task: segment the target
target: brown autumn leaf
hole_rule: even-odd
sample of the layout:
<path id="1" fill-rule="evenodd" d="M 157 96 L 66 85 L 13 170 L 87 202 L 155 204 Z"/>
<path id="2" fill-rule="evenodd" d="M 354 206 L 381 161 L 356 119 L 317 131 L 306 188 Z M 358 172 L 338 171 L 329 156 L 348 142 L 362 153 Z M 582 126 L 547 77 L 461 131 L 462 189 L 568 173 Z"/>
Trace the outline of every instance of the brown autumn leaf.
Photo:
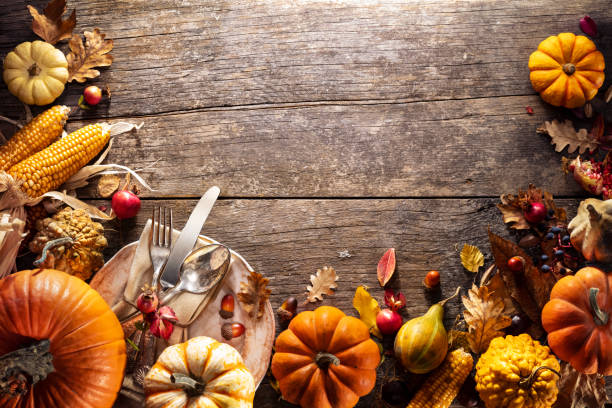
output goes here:
<path id="1" fill-rule="evenodd" d="M 318 269 L 315 275 L 310 276 L 311 285 L 306 286 L 308 295 L 307 298 L 308 302 L 315 302 L 318 300 L 323 300 L 323 295 L 331 295 L 337 287 L 336 281 L 339 280 L 334 268 L 325 266 L 322 269 Z"/>
<path id="2" fill-rule="evenodd" d="M 509 326 L 512 323 L 510 317 L 503 314 L 504 308 L 504 303 L 501 297 L 494 292 L 490 292 L 486 286 L 478 287 L 474 284 L 468 292 L 468 297 L 462 295 L 462 301 L 466 310 L 463 313 L 465 321 L 468 326 L 468 332 L 467 339 L 471 349 L 474 353 L 478 354 L 486 351 L 492 339 L 499 337 L 504 335 L 503 329 Z"/>
<path id="3" fill-rule="evenodd" d="M 556 120 L 550 121 L 546 121 L 542 126 L 537 129 L 537 132 L 549 135 L 551 138 L 551 144 L 555 145 L 555 151 L 560 152 L 566 147 L 568 147 L 568 153 L 574 153 L 577 149 L 581 155 L 588 150 L 592 152 L 598 148 L 599 143 L 595 134 L 589 132 L 585 129 L 575 130 L 573 122 L 570 119 L 563 122 Z"/>
<path id="4" fill-rule="evenodd" d="M 603 408 L 607 400 L 605 384 L 605 378 L 596 374 L 588 375 L 577 372 L 569 363 L 561 361 L 561 377 L 558 383 L 559 393 L 556 401 L 552 408 Z"/>
<path id="5" fill-rule="evenodd" d="M 66 10 L 66 0 L 51 0 L 44 9 L 41 15 L 36 8 L 30 5 L 27 6 L 29 11 L 33 18 L 32 25 L 32 31 L 48 43 L 55 44 L 64 39 L 70 38 L 73 30 L 76 24 L 76 15 L 74 9 L 67 19 L 63 20 L 62 17 Z"/>
<path id="6" fill-rule="evenodd" d="M 379 261 L 377 268 L 377 275 L 380 286 L 383 287 L 387 284 L 395 272 L 396 264 L 395 248 L 389 248 L 384 254 Z"/>
<path id="7" fill-rule="evenodd" d="M 503 300 L 504 304 L 504 314 L 511 316 L 519 313 L 519 308 L 515 305 L 515 301 L 513 299 L 509 294 L 505 284 L 501 276 L 501 273 L 496 273 L 485 285 L 491 293 L 492 291 Z"/>
<path id="8" fill-rule="evenodd" d="M 263 315 L 267 301 L 272 291 L 267 287 L 269 280 L 262 275 L 254 271 L 253 270 L 247 278 L 247 282 L 240 282 L 241 291 L 236 295 L 242 304 L 245 311 L 253 318 L 260 319 Z"/>
<path id="9" fill-rule="evenodd" d="M 71 51 L 67 56 L 69 75 L 68 82 L 75 81 L 82 83 L 88 78 L 94 78 L 99 76 L 100 72 L 93 67 L 110 66 L 113 60 L 112 55 L 108 54 L 113 49 L 113 40 L 105 40 L 106 34 L 100 32 L 97 27 L 91 32 L 85 30 L 84 34 L 86 41 L 84 46 L 81 36 L 77 34 L 73 35 L 69 42 L 69 46 Z"/>
<path id="10" fill-rule="evenodd" d="M 534 324 L 539 324 L 541 310 L 548 301 L 550 292 L 556 281 L 555 277 L 552 274 L 543 272 L 533 264 L 532 260 L 526 252 L 516 244 L 501 237 L 493 233 L 489 230 L 488 234 L 493 256 L 496 264 L 510 295 L 520 306 L 525 313 Z M 519 272 L 512 271 L 507 265 L 507 260 L 514 256 L 521 256 L 524 260 L 524 270 Z"/>

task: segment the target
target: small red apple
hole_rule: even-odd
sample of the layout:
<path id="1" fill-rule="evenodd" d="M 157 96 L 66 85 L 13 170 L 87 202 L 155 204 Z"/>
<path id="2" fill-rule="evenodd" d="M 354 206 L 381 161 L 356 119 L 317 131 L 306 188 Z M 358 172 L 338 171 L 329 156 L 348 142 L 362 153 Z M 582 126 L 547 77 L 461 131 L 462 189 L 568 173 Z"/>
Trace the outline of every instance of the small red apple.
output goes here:
<path id="1" fill-rule="evenodd" d="M 137 214 L 141 206 L 141 202 L 139 198 L 133 193 L 127 190 L 123 190 L 115 193 L 112 198 L 111 202 L 111 206 L 113 210 L 119 219 L 125 219 L 133 217 Z"/>
<path id="2" fill-rule="evenodd" d="M 101 100 L 102 96 L 102 92 L 100 88 L 92 85 L 93 86 L 89 86 L 84 90 L 83 94 L 85 102 L 89 105 L 93 106 L 98 104 Z"/>
<path id="3" fill-rule="evenodd" d="M 391 309 L 382 309 L 377 315 L 376 319 L 376 323 L 378 327 L 382 334 L 386 335 L 390 335 L 394 334 L 399 330 L 402 325 L 402 317 L 395 311 Z"/>
<path id="4" fill-rule="evenodd" d="M 547 212 L 547 208 L 543 203 L 539 202 L 533 202 L 528 204 L 524 211 L 524 217 L 529 223 L 536 224 L 542 221 L 546 218 Z"/>

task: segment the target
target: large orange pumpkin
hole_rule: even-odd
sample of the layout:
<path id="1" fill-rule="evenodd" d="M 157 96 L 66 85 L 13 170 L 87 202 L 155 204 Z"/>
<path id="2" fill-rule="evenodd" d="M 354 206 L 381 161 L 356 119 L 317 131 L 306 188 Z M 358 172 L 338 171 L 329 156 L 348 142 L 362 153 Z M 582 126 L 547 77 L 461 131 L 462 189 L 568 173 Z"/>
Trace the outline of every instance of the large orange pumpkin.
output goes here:
<path id="1" fill-rule="evenodd" d="M 565 276 L 556 283 L 551 292 L 550 300 L 542 310 L 542 323 L 544 328 L 548 333 L 548 342 L 550 347 L 559 358 L 568 362 L 577 370 L 586 374 L 598 373 L 606 375 L 612 375 L 612 320 L 609 315 L 612 311 L 612 275 L 608 275 L 600 269 L 589 267 L 581 268 L 574 276 Z"/>
<path id="2" fill-rule="evenodd" d="M 550 36 L 540 43 L 537 50 L 531 54 L 529 59 L 530 79 L 534 90 L 538 92 L 544 101 L 555 106 L 563 106 L 567 108 L 574 108 L 582 106 L 596 95 L 604 80 L 604 72 L 605 64 L 603 55 L 597 49 L 594 43 L 585 36 L 577 36 L 571 33 L 562 33 L 556 36 Z"/>
<path id="3" fill-rule="evenodd" d="M 13 372 L 9 381 L 11 388 L 22 388 L 24 395 L 0 394 L 0 406 L 4 408 L 48 408 L 52 407 L 111 408 L 121 386 L 126 360 L 126 352 L 123 332 L 119 321 L 101 296 L 80 279 L 59 271 L 46 270 L 21 271 L 0 280 L 0 355 L 7 359 L 7 354 L 26 347 L 39 340 L 48 340 L 49 349 L 52 359 L 52 372 L 42 372 L 42 377 L 47 376 L 34 385 L 28 382 L 29 377 Z M 41 356 L 29 361 L 39 363 L 45 359 Z M 25 370 L 23 365 L 18 370 Z"/>
<path id="4" fill-rule="evenodd" d="M 275 344 L 275 352 L 271 365 L 272 372 L 277 380 L 284 399 L 305 408 L 350 408 L 356 405 L 360 397 L 369 393 L 376 383 L 376 369 L 380 361 L 379 348 L 371 338 L 368 328 L 361 320 L 344 314 L 340 309 L 328 306 L 322 306 L 313 311 L 299 313 L 291 322 L 288 328 L 279 335 Z"/>

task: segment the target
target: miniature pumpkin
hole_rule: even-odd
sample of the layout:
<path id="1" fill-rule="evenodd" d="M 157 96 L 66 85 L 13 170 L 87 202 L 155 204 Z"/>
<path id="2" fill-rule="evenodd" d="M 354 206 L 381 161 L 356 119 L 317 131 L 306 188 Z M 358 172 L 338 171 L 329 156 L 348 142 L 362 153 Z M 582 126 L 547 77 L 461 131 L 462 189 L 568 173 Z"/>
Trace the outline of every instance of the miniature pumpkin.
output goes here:
<path id="1" fill-rule="evenodd" d="M 527 334 L 523 333 L 517 336 L 498 337 L 492 340 L 486 352 L 482 354 L 476 366 L 476 389 L 487 408 L 548 408 L 552 407 L 557 398 L 558 390 L 557 384 L 560 367 L 557 360 L 548 347 L 542 345 Z"/>
<path id="2" fill-rule="evenodd" d="M 574 276 L 565 276 L 557 282 L 551 291 L 550 300 L 542 310 L 542 323 L 544 328 L 548 333 L 548 343 L 555 354 L 561 359 L 567 361 L 577 370 L 586 374 L 592 374 L 597 373 L 605 375 L 612 375 L 612 325 L 609 316 L 612 311 L 612 277 L 599 269 L 591 267 L 581 268 Z"/>
<path id="3" fill-rule="evenodd" d="M 568 225 L 572 244 L 587 260 L 608 263 L 612 263 L 612 200 L 601 200 L 590 198 L 581 202 L 576 216 Z"/>
<path id="4" fill-rule="evenodd" d="M 46 269 L 17 272 L 0 280 L 0 406 L 9 408 L 82 407 L 111 408 L 122 383 L 126 359 L 124 334 L 118 319 L 100 295 L 81 280 L 60 271 Z M 32 354 L 31 348 L 42 350 L 43 354 Z M 31 342 L 42 340 L 32 346 Z"/>
<path id="5" fill-rule="evenodd" d="M 46 105 L 52 103 L 63 91 L 69 75 L 66 56 L 51 44 L 41 41 L 25 42 L 18 45 L 13 51 L 9 52 L 4 61 L 3 78 L 10 92 L 23 102 L 30 105 Z"/>
<path id="6" fill-rule="evenodd" d="M 283 398 L 304 408 L 349 408 L 356 405 L 360 397 L 369 393 L 376 383 L 376 369 L 380 361 L 380 355 L 378 347 L 370 337 L 369 329 L 361 320 L 344 314 L 340 309 L 328 306 L 322 306 L 313 311 L 300 312 L 291 322 L 288 328 L 279 335 L 275 344 L 276 352 L 272 358 L 271 369 L 273 374 L 278 381 Z"/>
<path id="7" fill-rule="evenodd" d="M 555 106 L 563 106 L 567 108 L 574 108 L 582 106 L 596 95 L 604 80 L 604 72 L 605 64 L 603 55 L 597 49 L 594 43 L 585 36 L 577 36 L 571 33 L 562 33 L 557 36 L 550 36 L 539 44 L 537 50 L 531 54 L 528 65 L 530 70 L 530 80 L 535 91 L 539 93 L 543 100 Z"/>
<path id="8" fill-rule="evenodd" d="M 255 386 L 253 377 L 244 365 L 243 360 L 238 351 L 228 344 L 220 343 L 209 337 L 202 336 L 189 339 L 187 342 L 174 345 L 165 349 L 149 372 L 145 375 L 144 384 L 146 398 L 145 407 L 150 408 L 160 408 L 171 407 L 175 408 L 190 407 L 223 408 L 249 408 L 253 406 Z"/>
<path id="9" fill-rule="evenodd" d="M 86 280 L 104 264 L 102 252 L 107 245 L 107 241 L 104 235 L 104 229 L 100 223 L 93 222 L 87 213 L 81 209 L 73 210 L 67 206 L 52 217 L 36 221 L 37 233 L 28 246 L 33 253 L 42 253 L 42 257 L 37 261 L 37 265 L 44 268 L 51 268 L 64 271 L 81 279 Z"/>

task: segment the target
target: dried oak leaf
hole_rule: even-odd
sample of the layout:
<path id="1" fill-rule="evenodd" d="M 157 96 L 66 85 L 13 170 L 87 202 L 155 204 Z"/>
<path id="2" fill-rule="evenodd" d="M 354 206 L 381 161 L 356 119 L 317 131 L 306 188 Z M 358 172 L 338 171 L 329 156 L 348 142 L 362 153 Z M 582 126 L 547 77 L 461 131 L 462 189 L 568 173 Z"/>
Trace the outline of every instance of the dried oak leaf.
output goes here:
<path id="1" fill-rule="evenodd" d="M 493 233 L 489 230 L 488 234 L 494 259 L 503 280 L 510 295 L 518 304 L 533 323 L 539 325 L 540 317 L 540 312 L 549 299 L 550 292 L 556 281 L 555 277 L 552 274 L 543 272 L 533 264 L 531 257 L 521 248 L 516 244 L 501 237 Z M 507 264 L 509 258 L 515 256 L 521 256 L 524 260 L 524 267 L 523 271 L 515 272 L 510 269 Z"/>
<path id="2" fill-rule="evenodd" d="M 552 121 L 546 121 L 542 126 L 537 129 L 537 132 L 547 134 L 551 137 L 551 144 L 554 144 L 556 152 L 560 152 L 568 145 L 568 153 L 572 153 L 578 149 L 580 154 L 584 153 L 586 150 L 595 151 L 598 147 L 599 143 L 596 136 L 584 129 L 576 131 L 572 122 L 573 121 L 567 120 L 561 122 L 556 119 Z"/>
<path id="3" fill-rule="evenodd" d="M 82 83 L 88 78 L 95 78 L 101 74 L 98 70 L 92 69 L 95 67 L 110 66 L 113 60 L 112 55 L 108 54 L 113 49 L 113 40 L 105 40 L 106 34 L 100 33 L 99 29 L 95 28 L 93 32 L 85 31 L 84 34 L 86 42 L 84 47 L 82 39 L 78 34 L 73 35 L 69 42 L 69 46 L 71 51 L 67 56 L 69 75 L 68 82 L 75 81 Z"/>
<path id="4" fill-rule="evenodd" d="M 606 405 L 607 397 L 604 377 L 596 374 L 588 375 L 577 372 L 568 362 L 561 362 L 561 377 L 558 383 L 559 393 L 555 402 L 552 408 L 602 408 Z"/>
<path id="5" fill-rule="evenodd" d="M 237 296 L 239 300 L 243 305 L 244 310 L 248 313 L 250 317 L 259 319 L 263 316 L 266 304 L 271 293 L 271 290 L 267 288 L 269 280 L 253 270 L 247 278 L 247 282 L 241 282 L 240 285 L 241 289 Z"/>
<path id="6" fill-rule="evenodd" d="M 462 301 L 466 310 L 463 312 L 464 318 L 468 326 L 468 332 L 467 339 L 471 349 L 474 353 L 478 354 L 486 351 L 492 339 L 505 335 L 501 330 L 509 326 L 512 323 L 510 317 L 503 314 L 504 308 L 504 303 L 501 297 L 491 291 L 485 286 L 478 288 L 475 284 L 468 292 L 468 297 L 462 295 Z"/>
<path id="7" fill-rule="evenodd" d="M 40 14 L 36 8 L 30 5 L 27 6 L 29 11 L 33 18 L 32 25 L 32 31 L 48 43 L 55 44 L 60 41 L 71 37 L 74 28 L 76 24 L 76 15 L 74 9 L 67 19 L 63 20 L 62 17 L 66 10 L 66 0 L 51 0 L 44 9 L 43 14 Z"/>
<path id="8" fill-rule="evenodd" d="M 98 179 L 97 188 L 98 194 L 103 198 L 107 198 L 111 196 L 114 192 L 118 190 L 121 180 L 118 176 L 111 174 L 107 174 L 102 176 Z"/>
<path id="9" fill-rule="evenodd" d="M 323 295 L 331 295 L 337 287 L 336 281 L 339 280 L 334 268 L 325 266 L 321 269 L 318 269 L 315 275 L 310 276 L 311 285 L 306 286 L 308 294 L 307 298 L 308 302 L 315 302 L 318 300 L 323 300 Z"/>
<path id="10" fill-rule="evenodd" d="M 479 267 L 484 265 L 484 256 L 480 250 L 476 247 L 468 244 L 464 244 L 460 256 L 462 264 L 467 270 L 474 273 L 478 272 Z"/>
<path id="11" fill-rule="evenodd" d="M 384 254 L 379 261 L 377 268 L 377 276 L 381 287 L 384 287 L 389 281 L 395 272 L 396 264 L 395 248 L 390 248 Z"/>
<path id="12" fill-rule="evenodd" d="M 524 210 L 527 205 L 532 202 L 540 202 L 544 203 L 548 210 L 553 210 L 556 218 L 551 218 L 551 222 L 558 222 L 556 221 L 567 222 L 567 216 L 565 208 L 556 207 L 551 193 L 542 190 L 530 184 L 527 190 L 519 190 L 518 195 L 510 194 L 503 194 L 500 198 L 501 203 L 497 204 L 497 208 L 501 211 L 504 223 L 510 224 L 510 228 L 519 230 L 530 229 L 531 225 L 527 221 L 524 216 Z"/>
<path id="13" fill-rule="evenodd" d="M 368 328 L 371 334 L 379 338 L 383 337 L 376 323 L 376 318 L 380 310 L 379 304 L 370 294 L 364 286 L 360 286 L 356 289 L 353 301 L 353 305 L 360 315 L 360 320 L 364 322 Z"/>

